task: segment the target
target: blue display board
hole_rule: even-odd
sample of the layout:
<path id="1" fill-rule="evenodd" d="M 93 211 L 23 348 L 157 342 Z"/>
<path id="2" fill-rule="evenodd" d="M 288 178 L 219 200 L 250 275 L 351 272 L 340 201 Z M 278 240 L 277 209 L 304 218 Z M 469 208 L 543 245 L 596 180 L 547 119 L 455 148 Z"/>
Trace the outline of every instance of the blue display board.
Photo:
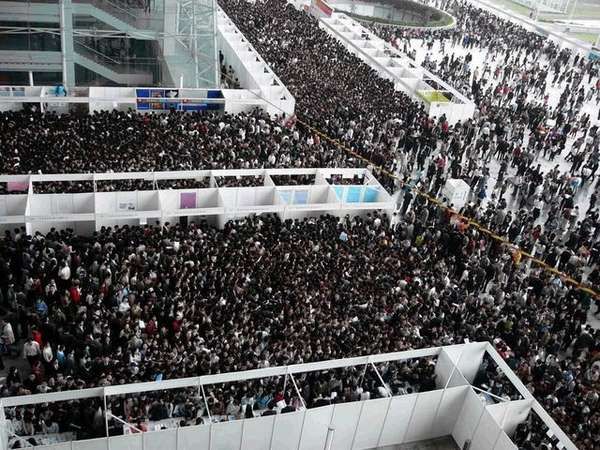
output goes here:
<path id="1" fill-rule="evenodd" d="M 346 202 L 349 203 L 356 203 L 360 202 L 361 190 L 362 192 L 362 187 L 349 186 L 346 193 Z"/>
<path id="2" fill-rule="evenodd" d="M 179 89 L 147 88 L 140 88 L 136 89 L 137 105 L 137 109 L 143 111 L 167 111 L 172 109 L 182 111 L 193 111 L 220 110 L 224 109 L 224 104 L 215 103 L 199 102 L 195 100 L 183 99 L 179 99 Z M 207 90 L 206 97 L 210 99 L 223 98 L 221 90 Z"/>
<path id="3" fill-rule="evenodd" d="M 343 197 L 343 187 L 341 186 L 334 186 L 333 188 L 339 201 L 341 201 Z"/>
<path id="4" fill-rule="evenodd" d="M 295 191 L 294 194 L 294 204 L 307 204 L 308 202 L 308 191 Z"/>
<path id="5" fill-rule="evenodd" d="M 279 195 L 281 199 L 285 204 L 289 204 L 291 199 L 291 191 L 279 191 Z"/>
<path id="6" fill-rule="evenodd" d="M 371 187 L 367 187 L 365 191 L 363 202 L 377 202 L 379 192 L 378 188 Z"/>

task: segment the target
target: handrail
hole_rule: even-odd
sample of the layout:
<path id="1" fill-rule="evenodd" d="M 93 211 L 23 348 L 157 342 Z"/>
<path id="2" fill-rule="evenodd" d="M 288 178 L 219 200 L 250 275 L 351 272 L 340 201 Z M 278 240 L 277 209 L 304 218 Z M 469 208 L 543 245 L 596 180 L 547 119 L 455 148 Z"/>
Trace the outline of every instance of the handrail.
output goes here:
<path id="1" fill-rule="evenodd" d="M 134 74 L 147 74 L 149 65 L 153 64 L 158 65 L 157 60 L 149 58 L 126 58 L 121 60 L 115 59 L 96 50 L 89 46 L 78 41 L 74 41 L 74 50 L 80 55 L 91 59 L 95 62 L 103 65 L 110 70 L 123 75 Z"/>
<path id="2" fill-rule="evenodd" d="M 73 0 L 74 3 L 88 4 L 92 5 L 105 12 L 113 16 L 118 19 L 122 20 L 132 25 L 133 25 L 137 22 L 138 16 L 127 9 L 117 4 L 113 1 L 109 0 Z"/>
<path id="3" fill-rule="evenodd" d="M 76 50 L 83 50 L 83 55 L 86 56 L 86 53 L 91 54 L 91 58 L 95 60 L 99 59 L 107 60 L 111 63 L 117 65 L 121 65 L 121 62 L 110 57 L 79 41 L 74 40 L 74 46 Z"/>

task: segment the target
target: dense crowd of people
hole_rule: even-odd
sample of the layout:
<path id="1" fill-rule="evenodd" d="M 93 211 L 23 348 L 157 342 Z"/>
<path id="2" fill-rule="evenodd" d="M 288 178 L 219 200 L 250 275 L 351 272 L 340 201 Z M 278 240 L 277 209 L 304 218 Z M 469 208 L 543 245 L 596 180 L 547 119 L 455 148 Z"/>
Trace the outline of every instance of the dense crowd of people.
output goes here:
<path id="1" fill-rule="evenodd" d="M 466 339 L 492 342 L 527 386 L 582 450 L 600 446 L 600 332 L 585 324 L 594 297 L 521 257 L 521 249 L 594 289 L 600 285 L 600 232 L 596 182 L 600 139 L 595 118 L 584 112 L 583 105 L 593 99 L 598 66 L 510 23 L 463 2 L 442 2 L 460 21 L 457 30 L 438 32 L 404 32 L 387 28 L 385 37 L 409 54 L 418 37 L 425 46 L 439 41 L 446 51 L 426 63 L 446 80 L 469 83 L 457 86 L 477 102 L 475 118 L 451 126 L 445 117 L 428 118 L 423 109 L 318 27 L 316 20 L 281 0 L 250 3 L 240 0 L 222 0 L 221 5 L 295 96 L 297 116 L 397 175 L 382 178 L 386 187 L 398 191 L 398 210 L 390 217 L 376 211 L 364 217 L 323 217 L 283 222 L 276 217 L 251 217 L 227 224 L 222 231 L 202 222 L 187 225 L 104 228 L 91 236 L 80 236 L 67 229 L 29 236 L 19 228 L 0 240 L 0 291 L 2 351 L 14 354 L 21 339 L 29 373 L 11 368 L 1 391 L 4 396 L 174 378 L 458 343 Z M 13 112 L 0 112 L 0 173 L 60 173 L 278 167 L 349 167 L 366 164 L 304 128 L 257 111 L 235 115 L 180 113 L 152 115 L 112 111 L 85 116 Z M 434 362 L 424 361 L 380 368 L 383 380 L 354 367 L 342 372 L 314 373 L 298 379 L 302 399 L 280 378 L 259 384 L 209 388 L 207 403 L 215 417 L 247 417 L 296 410 L 304 400 L 307 407 L 430 390 L 435 386 Z M 93 400 L 18 409 L 8 412 L 18 436 L 71 431 L 80 437 L 103 436 L 103 406 Z M 144 432 L 147 422 L 202 423 L 208 414 L 197 392 L 112 398 L 109 410 Z M 414 194 L 415 187 L 439 197 L 447 178 L 463 178 L 473 193 L 459 216 Z M 517 393 L 484 362 L 475 385 L 496 397 L 513 398 Z M 524 449 L 538 438 L 534 417 L 518 429 L 514 437 Z M 83 182 L 34 186 L 36 192 L 82 192 L 91 188 Z M 467 52 L 486 51 L 490 70 L 472 68 Z M 158 184 L 174 188 L 206 185 L 206 180 L 162 181 Z M 469 224 L 466 215 L 512 243 L 505 244 Z M 563 91 L 557 104 L 545 96 L 549 86 L 558 85 Z M 154 188 L 142 180 L 130 182 L 126 189 Z M 306 178 L 287 177 L 277 181 L 292 184 L 306 182 Z M 221 186 L 239 185 L 239 179 L 217 179 Z M 100 190 L 121 189 L 123 184 L 104 183 Z M 111 419 L 111 429 L 123 431 L 122 423 Z M 262 186 L 261 177 L 243 181 Z M 454 56 L 454 47 L 462 49 L 466 56 Z"/>
<path id="2" fill-rule="evenodd" d="M 7 174 L 36 173 L 74 173 L 183 170 L 221 168 L 308 167 L 344 166 L 344 158 L 332 149 L 328 150 L 312 148 L 315 143 L 302 139 L 298 131 L 288 129 L 261 110 L 257 109 L 249 113 L 232 116 L 228 114 L 173 113 L 164 115 L 145 115 L 132 112 L 97 112 L 91 115 L 60 115 L 9 111 L 0 114 L 0 143 L 6 156 L 0 162 L 0 173 Z"/>

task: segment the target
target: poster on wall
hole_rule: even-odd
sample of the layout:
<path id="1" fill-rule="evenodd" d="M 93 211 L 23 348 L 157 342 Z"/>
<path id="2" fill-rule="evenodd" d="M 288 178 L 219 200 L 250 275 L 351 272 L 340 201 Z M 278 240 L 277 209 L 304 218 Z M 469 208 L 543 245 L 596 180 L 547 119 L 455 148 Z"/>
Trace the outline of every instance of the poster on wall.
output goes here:
<path id="1" fill-rule="evenodd" d="M 27 192 L 29 188 L 29 182 L 25 181 L 26 182 L 20 182 L 8 181 L 6 187 L 8 192 Z"/>
<path id="2" fill-rule="evenodd" d="M 360 197 L 362 189 L 361 187 L 349 186 L 346 192 L 346 202 L 349 203 L 356 203 L 360 202 Z"/>
<path id="3" fill-rule="evenodd" d="M 196 208 L 196 192 L 184 192 L 180 193 L 180 209 L 189 209 Z"/>
<path id="4" fill-rule="evenodd" d="M 135 211 L 136 209 L 136 207 L 134 203 L 129 201 L 125 201 L 123 202 L 119 202 L 118 205 L 118 210 L 121 211 Z"/>
<path id="5" fill-rule="evenodd" d="M 367 187 L 365 191 L 364 198 L 363 202 L 377 202 L 378 197 L 379 193 L 379 189 L 375 187 Z"/>
<path id="6" fill-rule="evenodd" d="M 178 89 L 141 88 L 136 90 L 136 100 L 137 110 L 142 111 L 167 111 L 172 109 L 182 111 L 224 110 L 224 103 L 210 103 L 204 99 L 220 99 L 224 98 L 221 90 L 187 89 L 183 95 Z"/>
<path id="7" fill-rule="evenodd" d="M 294 204 L 307 204 L 308 202 L 308 191 L 304 190 L 300 191 L 295 191 L 294 194 Z"/>
<path id="8" fill-rule="evenodd" d="M 137 196 L 136 192 L 119 192 L 117 199 L 117 207 L 118 211 L 135 211 L 137 208 Z"/>
<path id="9" fill-rule="evenodd" d="M 136 101 L 138 110 L 166 111 L 172 109 L 177 109 L 180 103 L 179 98 L 179 89 L 165 89 L 149 88 L 147 89 L 136 89 Z"/>

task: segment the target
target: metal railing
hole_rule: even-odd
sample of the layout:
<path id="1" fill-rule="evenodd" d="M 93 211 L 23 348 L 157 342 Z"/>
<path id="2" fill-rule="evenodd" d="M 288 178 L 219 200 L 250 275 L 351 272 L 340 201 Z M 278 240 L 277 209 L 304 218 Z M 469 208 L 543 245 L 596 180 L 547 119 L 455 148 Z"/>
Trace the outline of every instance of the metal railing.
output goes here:
<path id="1" fill-rule="evenodd" d="M 136 8 L 129 8 L 121 2 L 117 2 L 113 0 L 73 0 L 73 3 L 87 4 L 91 5 L 124 22 L 130 25 L 136 26 L 139 15 L 133 11 L 142 12 L 144 7 L 140 9 Z"/>
<path id="2" fill-rule="evenodd" d="M 76 53 L 106 67 L 112 71 L 123 75 L 130 74 L 146 74 L 159 64 L 159 61 L 155 58 L 117 58 L 109 56 L 79 41 L 74 41 L 74 49 Z"/>
<path id="3" fill-rule="evenodd" d="M 109 56 L 79 41 L 74 40 L 74 50 L 78 53 L 100 64 L 111 66 L 115 66 L 122 65 L 120 61 Z"/>

